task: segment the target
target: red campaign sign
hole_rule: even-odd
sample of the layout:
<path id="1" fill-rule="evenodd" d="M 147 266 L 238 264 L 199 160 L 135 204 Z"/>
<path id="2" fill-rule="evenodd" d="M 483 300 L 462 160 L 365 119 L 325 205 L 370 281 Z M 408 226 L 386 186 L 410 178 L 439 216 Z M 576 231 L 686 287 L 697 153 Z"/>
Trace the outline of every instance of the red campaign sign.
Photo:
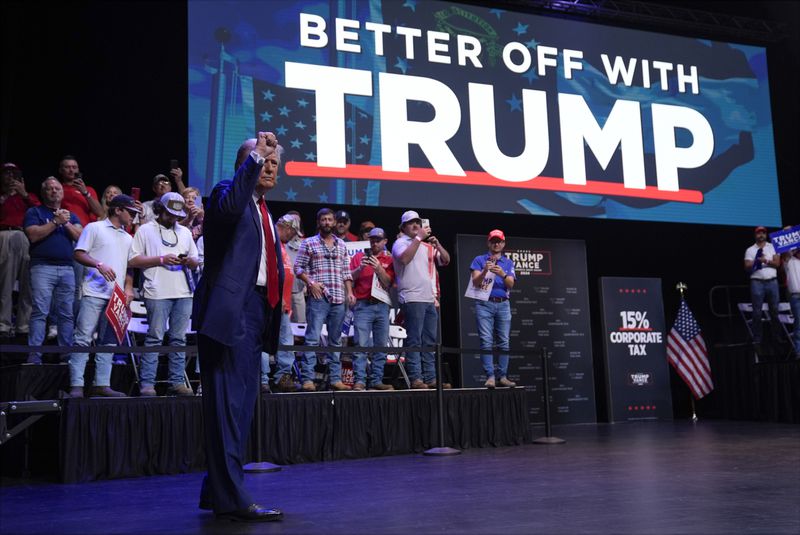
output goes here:
<path id="1" fill-rule="evenodd" d="M 127 303 L 127 299 L 125 293 L 121 287 L 115 283 L 115 286 L 105 311 L 105 315 L 108 320 L 110 326 L 113 328 L 119 343 L 122 344 L 131 315 Z"/>

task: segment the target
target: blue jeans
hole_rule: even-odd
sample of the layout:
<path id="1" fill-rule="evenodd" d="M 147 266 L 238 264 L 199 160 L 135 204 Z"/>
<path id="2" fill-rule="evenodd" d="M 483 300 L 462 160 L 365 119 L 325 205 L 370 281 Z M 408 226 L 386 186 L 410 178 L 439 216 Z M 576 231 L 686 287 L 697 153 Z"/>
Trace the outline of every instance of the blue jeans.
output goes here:
<path id="1" fill-rule="evenodd" d="M 284 375 L 289 374 L 291 377 L 292 367 L 295 360 L 294 353 L 289 351 L 277 351 L 276 356 L 276 369 L 273 377 L 275 384 Z M 291 326 L 290 316 L 288 312 L 283 312 L 281 319 L 281 323 L 279 337 L 279 345 L 294 345 L 294 338 Z M 261 384 L 268 384 L 269 380 L 269 353 L 261 352 Z"/>
<path id="2" fill-rule="evenodd" d="M 97 340 L 98 345 L 118 345 L 113 329 L 108 327 L 108 323 L 104 313 L 109 300 L 84 295 L 81 300 L 74 335 L 74 346 L 89 347 L 92 342 L 93 333 L 97 330 L 98 335 Z M 95 365 L 96 363 L 94 386 L 110 386 L 110 381 L 113 353 L 95 353 Z M 86 364 L 88 360 L 88 353 L 72 353 L 69 360 L 70 374 L 70 386 L 75 387 L 84 387 L 84 373 Z"/>
<path id="3" fill-rule="evenodd" d="M 492 351 L 496 345 L 498 350 L 509 351 L 509 339 L 511 320 L 511 314 L 510 301 L 506 300 L 501 302 L 485 301 L 476 301 L 476 315 L 481 351 Z M 482 354 L 481 359 L 487 379 L 496 377 L 501 378 L 507 377 L 509 358 L 508 353 L 499 355 L 498 360 L 497 373 L 495 373 L 492 354 Z"/>
<path id="4" fill-rule="evenodd" d="M 73 261 L 73 270 L 75 281 L 74 296 L 73 315 L 77 318 L 79 311 L 79 306 L 82 295 L 82 286 L 87 270 L 86 266 L 76 261 Z"/>
<path id="5" fill-rule="evenodd" d="M 144 343 L 145 347 L 162 345 L 166 333 L 166 345 L 186 347 L 186 331 L 189 325 L 192 306 L 192 298 L 159 299 L 149 299 L 145 298 L 145 306 L 147 311 L 148 331 Z M 171 385 L 184 385 L 185 361 L 185 352 L 169 352 L 168 357 L 168 380 Z M 141 357 L 140 372 L 140 385 L 145 386 L 154 386 L 156 379 L 158 360 L 158 353 L 143 353 Z"/>
<path id="6" fill-rule="evenodd" d="M 328 337 L 328 346 L 341 347 L 341 333 L 345 310 L 345 304 L 332 304 L 326 299 L 317 299 L 310 297 L 308 301 L 306 310 L 307 324 L 305 339 L 305 344 L 309 346 L 319 346 L 321 329 L 323 324 L 327 325 Z M 302 383 L 314 381 L 314 366 L 317 360 L 315 352 L 308 352 L 303 355 L 302 366 Z M 337 352 L 327 354 L 329 365 L 329 383 L 341 382 L 341 367 L 340 356 Z"/>
<path id="7" fill-rule="evenodd" d="M 402 304 L 402 310 L 405 317 L 405 325 L 407 336 L 405 345 L 409 347 L 432 346 L 437 342 L 438 316 L 434 303 L 416 302 Z M 410 382 L 421 379 L 426 383 L 430 383 L 436 380 L 435 359 L 433 352 L 406 352 L 407 370 Z"/>
<path id="8" fill-rule="evenodd" d="M 353 310 L 354 316 L 354 327 L 359 346 L 366 346 L 370 344 L 370 333 L 372 336 L 372 344 L 376 347 L 388 346 L 389 324 L 389 306 L 383 302 L 371 303 L 365 299 L 357 302 Z M 373 385 L 382 383 L 386 356 L 386 352 L 373 352 L 372 357 L 372 363 L 369 384 Z M 354 382 L 366 385 L 367 352 L 357 352 L 353 354 L 355 358 L 353 367 L 354 371 Z"/>
<path id="9" fill-rule="evenodd" d="M 794 317 L 794 327 L 792 336 L 794 343 L 795 352 L 800 354 L 800 293 L 795 293 L 790 295 L 789 303 Z"/>
<path id="10" fill-rule="evenodd" d="M 751 279 L 751 297 L 753 309 L 752 320 L 753 342 L 757 344 L 762 342 L 762 326 L 761 315 L 762 306 L 766 299 L 768 306 L 774 333 L 777 337 L 780 332 L 780 326 L 775 327 L 779 319 L 778 314 L 779 292 L 777 277 L 766 281 L 758 279 Z"/>
<path id="11" fill-rule="evenodd" d="M 31 291 L 32 309 L 29 327 L 28 345 L 33 346 L 39 346 L 45 341 L 47 318 L 52 307 L 56 314 L 58 329 L 58 346 L 72 346 L 74 325 L 73 304 L 75 289 L 75 280 L 72 265 L 64 266 L 38 264 L 31 266 Z M 31 353 L 28 358 L 28 362 L 41 362 L 41 353 Z M 69 355 L 63 354 L 61 360 L 66 360 Z"/>

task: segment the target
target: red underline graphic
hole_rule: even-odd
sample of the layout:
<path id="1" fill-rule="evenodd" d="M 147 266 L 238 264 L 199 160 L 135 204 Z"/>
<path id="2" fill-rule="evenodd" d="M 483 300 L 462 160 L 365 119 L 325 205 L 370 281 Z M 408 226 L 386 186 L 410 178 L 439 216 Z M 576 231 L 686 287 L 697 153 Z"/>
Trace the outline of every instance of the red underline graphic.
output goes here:
<path id="1" fill-rule="evenodd" d="M 621 332 L 649 332 L 653 330 L 652 328 L 619 328 L 618 331 Z"/>
<path id="2" fill-rule="evenodd" d="M 585 185 L 575 185 L 565 184 L 562 178 L 540 176 L 526 182 L 509 182 L 501 180 L 485 172 L 473 171 L 466 171 L 466 176 L 439 175 L 433 169 L 423 168 L 411 168 L 409 172 L 399 172 L 385 171 L 379 166 L 349 164 L 344 168 L 322 167 L 312 162 L 301 162 L 291 161 L 286 163 L 285 171 L 290 176 L 384 180 L 407 182 L 419 182 L 526 189 L 641 198 L 699 204 L 703 203 L 703 192 L 695 190 L 664 191 L 651 186 L 641 189 L 624 188 L 623 184 L 600 181 L 587 181 Z"/>

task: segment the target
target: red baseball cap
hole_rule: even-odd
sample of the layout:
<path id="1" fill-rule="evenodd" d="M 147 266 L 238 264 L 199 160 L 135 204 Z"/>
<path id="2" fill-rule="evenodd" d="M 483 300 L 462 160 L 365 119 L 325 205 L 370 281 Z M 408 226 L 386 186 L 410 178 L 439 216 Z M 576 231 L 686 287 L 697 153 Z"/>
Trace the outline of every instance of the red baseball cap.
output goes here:
<path id="1" fill-rule="evenodd" d="M 503 232 L 498 229 L 496 229 L 489 232 L 487 240 L 491 240 L 493 238 L 498 238 L 502 241 L 505 241 L 505 237 Z"/>
<path id="2" fill-rule="evenodd" d="M 754 231 L 756 233 L 760 231 L 767 232 L 767 231 L 766 227 L 762 226 L 757 226 Z"/>

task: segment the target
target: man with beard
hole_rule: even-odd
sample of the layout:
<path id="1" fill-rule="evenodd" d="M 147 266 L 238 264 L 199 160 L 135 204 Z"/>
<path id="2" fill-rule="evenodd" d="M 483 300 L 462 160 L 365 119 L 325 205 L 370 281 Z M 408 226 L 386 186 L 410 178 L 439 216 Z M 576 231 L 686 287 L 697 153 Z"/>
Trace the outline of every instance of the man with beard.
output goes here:
<path id="1" fill-rule="evenodd" d="M 280 310 L 283 279 L 283 262 L 276 229 L 266 205 L 265 195 L 276 183 L 281 150 L 274 133 L 259 132 L 256 139 L 246 140 L 237 151 L 235 178 L 219 182 L 211 193 L 204 220 L 204 270 L 195 293 L 192 322 L 198 336 L 205 440 L 208 472 L 202 483 L 199 508 L 215 511 L 217 518 L 247 522 L 278 521 L 283 515 L 281 511 L 256 504 L 244 487 L 243 463 L 259 386 L 259 375 L 262 351 L 270 353 L 276 351 L 281 318 Z"/>
<path id="2" fill-rule="evenodd" d="M 755 229 L 756 242 L 746 250 L 744 260 L 745 271 L 749 273 L 752 305 L 752 322 L 753 342 L 758 352 L 762 339 L 762 329 L 761 313 L 763 304 L 766 298 L 769 308 L 769 312 L 773 325 L 773 333 L 777 335 L 780 331 L 780 325 L 777 324 L 778 318 L 779 289 L 777 279 L 777 270 L 780 266 L 781 261 L 772 244 L 767 241 L 767 228 L 758 225 Z"/>
<path id="3" fill-rule="evenodd" d="M 142 225 L 135 234 L 130 254 L 129 267 L 143 269 L 144 301 L 147 312 L 148 330 L 144 346 L 157 346 L 163 344 L 165 333 L 168 346 L 186 346 L 186 329 L 190 321 L 194 283 L 191 272 L 199 265 L 198 252 L 190 230 L 176 221 L 186 217 L 184 198 L 179 193 L 169 192 L 164 194 L 154 206 L 158 219 Z M 193 396 L 193 390 L 185 384 L 185 352 L 170 352 L 168 358 L 169 380 L 168 395 Z M 155 387 L 158 353 L 143 353 L 141 358 L 140 375 L 140 396 L 156 396 Z"/>
<path id="4" fill-rule="evenodd" d="M 76 261 L 87 267 L 82 289 L 82 295 L 74 335 L 74 346 L 87 347 L 92 343 L 95 329 L 98 335 L 97 340 L 100 345 L 113 345 L 117 343 L 104 313 L 116 285 L 124 289 L 128 304 L 133 298 L 133 281 L 127 270 L 127 262 L 132 238 L 125 229 L 140 212 L 133 198 L 126 195 L 118 195 L 108 204 L 108 219 L 89 223 L 80 235 L 73 256 Z M 109 397 L 125 397 L 123 393 L 111 389 L 110 384 L 112 353 L 96 353 L 95 358 L 96 367 L 94 383 L 90 395 Z M 70 362 L 70 397 L 79 398 L 84 397 L 84 373 L 89 353 L 71 353 Z"/>
<path id="5" fill-rule="evenodd" d="M 327 325 L 328 345 L 336 347 L 341 346 L 342 325 L 345 314 L 345 304 L 352 306 L 355 301 L 352 291 L 352 278 L 349 267 L 349 257 L 344 241 L 333 234 L 335 222 L 333 210 L 323 207 L 317 214 L 318 234 L 303 241 L 294 264 L 295 275 L 307 285 L 309 295 L 306 312 L 307 318 L 307 326 L 305 340 L 307 346 L 319 346 L 322 323 Z M 350 386 L 343 383 L 341 379 L 341 365 L 339 352 L 328 354 L 330 387 L 334 390 L 350 390 Z M 307 391 L 315 391 L 314 376 L 314 365 L 316 361 L 316 353 L 308 352 L 303 355 L 302 372 L 302 390 Z"/>

